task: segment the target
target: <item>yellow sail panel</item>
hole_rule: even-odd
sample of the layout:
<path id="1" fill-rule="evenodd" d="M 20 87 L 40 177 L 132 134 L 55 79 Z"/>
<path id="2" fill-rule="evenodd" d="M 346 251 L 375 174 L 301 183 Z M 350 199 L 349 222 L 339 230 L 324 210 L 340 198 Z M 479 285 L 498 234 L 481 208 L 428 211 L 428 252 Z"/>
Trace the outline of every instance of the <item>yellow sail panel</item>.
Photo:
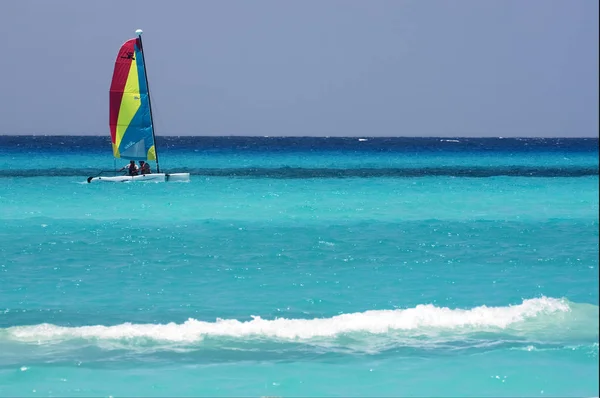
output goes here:
<path id="1" fill-rule="evenodd" d="M 121 103 L 116 129 L 116 140 L 115 145 L 119 147 L 127 129 L 136 113 L 140 107 L 141 103 L 139 89 L 137 65 L 134 63 L 131 64 Z"/>
<path id="2" fill-rule="evenodd" d="M 150 147 L 147 153 L 147 160 L 156 160 L 155 146 L 154 145 Z"/>

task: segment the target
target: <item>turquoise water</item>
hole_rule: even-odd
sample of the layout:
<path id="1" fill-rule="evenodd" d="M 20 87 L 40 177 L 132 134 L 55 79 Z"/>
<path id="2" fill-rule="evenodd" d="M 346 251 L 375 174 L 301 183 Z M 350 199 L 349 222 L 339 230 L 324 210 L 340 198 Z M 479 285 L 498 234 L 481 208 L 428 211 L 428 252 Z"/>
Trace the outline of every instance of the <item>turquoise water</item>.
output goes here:
<path id="1" fill-rule="evenodd" d="M 2 170 L 59 168 L 58 176 L 16 176 L 7 171 L 0 181 L 0 396 L 598 396 L 598 254 L 598 151 L 494 152 L 480 156 L 471 151 L 413 154 L 414 162 L 397 153 L 351 151 L 344 147 L 331 151 L 199 151 L 191 147 L 171 151 L 162 164 L 176 168 L 313 167 L 498 167 L 560 167 L 565 177 L 492 176 L 484 178 L 459 176 L 312 178 L 305 171 L 280 178 L 227 177 L 193 174 L 189 183 L 86 184 L 90 164 L 100 169 L 113 166 L 105 151 L 83 148 L 79 156 L 35 149 L 0 151 Z M 569 177 L 568 167 L 596 167 L 596 175 Z"/>

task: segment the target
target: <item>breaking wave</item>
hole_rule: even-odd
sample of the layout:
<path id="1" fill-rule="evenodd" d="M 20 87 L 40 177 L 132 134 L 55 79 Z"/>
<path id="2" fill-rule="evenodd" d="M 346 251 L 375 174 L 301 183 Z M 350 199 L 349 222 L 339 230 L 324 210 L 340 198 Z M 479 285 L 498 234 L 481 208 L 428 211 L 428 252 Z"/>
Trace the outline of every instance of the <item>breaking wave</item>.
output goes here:
<path id="1" fill-rule="evenodd" d="M 579 342 L 590 343 L 598 342 L 598 305 L 572 303 L 565 299 L 542 297 L 524 300 L 521 304 L 496 307 L 481 306 L 470 309 L 452 309 L 426 304 L 407 309 L 379 310 L 337 315 L 329 318 L 301 319 L 278 318 L 270 320 L 255 316 L 251 321 L 241 321 L 234 319 L 221 319 L 211 322 L 189 319 L 183 323 L 151 324 L 137 324 L 127 323 L 110 326 L 101 325 L 70 327 L 47 324 L 8 327 L 0 330 L 0 341 L 42 344 L 60 343 L 76 340 L 99 345 L 108 342 L 118 343 L 120 348 L 135 348 L 141 345 L 163 346 L 167 348 L 212 344 L 216 341 L 241 342 L 254 344 L 262 342 L 291 343 L 343 348 L 366 351 L 383 351 L 391 348 L 414 347 L 458 346 L 463 345 L 474 347 L 499 344 L 512 341 L 521 344 L 567 344 Z"/>

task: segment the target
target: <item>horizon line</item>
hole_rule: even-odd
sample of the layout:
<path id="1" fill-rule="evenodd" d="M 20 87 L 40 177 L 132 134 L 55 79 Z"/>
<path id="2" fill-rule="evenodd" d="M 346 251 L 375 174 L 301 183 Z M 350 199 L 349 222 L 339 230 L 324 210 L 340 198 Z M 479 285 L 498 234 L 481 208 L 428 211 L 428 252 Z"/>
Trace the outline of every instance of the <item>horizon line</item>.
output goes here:
<path id="1" fill-rule="evenodd" d="M 328 138 L 355 138 L 359 139 L 366 138 L 437 138 L 441 139 L 456 138 L 467 139 L 472 138 L 483 139 L 487 138 L 494 139 L 561 139 L 599 139 L 599 136 L 530 136 L 526 135 L 520 136 L 445 136 L 426 135 L 428 136 L 384 135 L 373 136 L 365 135 L 341 136 L 335 135 L 317 135 L 313 136 L 309 135 L 242 135 L 230 134 L 228 135 L 162 135 L 156 137 L 165 138 L 171 137 L 175 138 L 188 137 L 211 138 L 228 138 L 232 137 L 241 138 Z M 100 134 L 49 134 L 36 133 L 32 134 L 0 134 L 0 137 L 6 136 L 9 137 L 104 137 L 110 139 L 110 135 Z"/>

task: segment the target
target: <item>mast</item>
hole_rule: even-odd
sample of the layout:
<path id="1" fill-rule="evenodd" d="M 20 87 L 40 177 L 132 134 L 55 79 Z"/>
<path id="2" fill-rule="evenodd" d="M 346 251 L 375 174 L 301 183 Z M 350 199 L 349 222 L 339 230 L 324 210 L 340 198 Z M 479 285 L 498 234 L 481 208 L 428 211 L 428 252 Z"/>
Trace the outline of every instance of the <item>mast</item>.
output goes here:
<path id="1" fill-rule="evenodd" d="M 142 35 L 143 31 L 139 28 L 136 32 L 139 42 L 140 50 L 142 54 L 142 58 L 144 69 L 144 76 L 148 93 L 148 102 L 150 111 L 150 115 L 152 127 L 152 134 L 154 143 L 156 160 L 156 167 L 157 173 L 160 173 L 158 152 L 157 148 L 157 144 L 155 136 L 154 127 L 150 94 L 150 90 L 148 82 L 147 72 L 143 47 L 142 42 Z"/>

